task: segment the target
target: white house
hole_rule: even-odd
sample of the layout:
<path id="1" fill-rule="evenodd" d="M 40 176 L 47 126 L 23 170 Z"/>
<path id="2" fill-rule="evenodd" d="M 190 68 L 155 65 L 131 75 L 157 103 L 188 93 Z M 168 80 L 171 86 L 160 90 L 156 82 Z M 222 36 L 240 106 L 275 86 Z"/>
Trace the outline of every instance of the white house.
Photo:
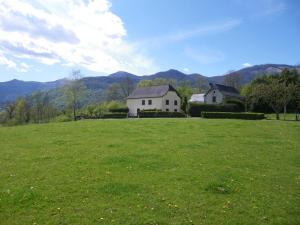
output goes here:
<path id="1" fill-rule="evenodd" d="M 180 112 L 181 98 L 179 94 L 173 86 L 169 85 L 164 85 L 160 86 L 155 86 L 139 88 L 135 89 L 127 98 L 127 106 L 129 109 L 129 116 L 136 116 L 140 110 L 155 109 L 165 111 L 176 112 Z"/>
<path id="2" fill-rule="evenodd" d="M 242 96 L 240 95 L 238 90 L 233 87 L 219 84 L 214 84 L 210 83 L 210 88 L 206 93 L 204 96 L 204 102 L 208 104 L 218 104 L 223 103 L 228 99 L 236 99 L 241 100 L 242 98 Z"/>

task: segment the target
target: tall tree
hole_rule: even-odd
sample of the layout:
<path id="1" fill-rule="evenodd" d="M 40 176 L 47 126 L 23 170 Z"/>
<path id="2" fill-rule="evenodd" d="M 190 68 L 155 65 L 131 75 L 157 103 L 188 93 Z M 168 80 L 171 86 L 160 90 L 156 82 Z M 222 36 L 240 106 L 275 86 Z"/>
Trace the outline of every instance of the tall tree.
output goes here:
<path id="1" fill-rule="evenodd" d="M 186 97 L 187 99 L 191 99 L 189 98 L 191 97 L 193 93 L 193 89 L 190 84 L 189 82 L 182 82 L 180 86 L 176 88 L 178 89 L 177 90 L 183 99 L 183 97 Z"/>
<path id="2" fill-rule="evenodd" d="M 188 99 L 185 95 L 182 99 L 181 109 L 186 115 L 187 113 L 187 109 L 188 111 L 187 107 L 188 109 Z"/>
<path id="3" fill-rule="evenodd" d="M 298 72 L 296 71 L 298 70 L 292 70 L 284 69 L 281 73 L 279 77 L 278 76 L 279 82 L 283 83 L 283 87 L 284 87 L 282 95 L 284 107 L 284 119 L 286 118 L 287 108 L 288 104 L 294 99 L 298 99 L 299 94 L 300 90 L 300 77 Z"/>
<path id="4" fill-rule="evenodd" d="M 34 121 L 39 123 L 42 122 L 43 118 L 44 107 L 43 100 L 43 93 L 41 91 L 37 91 L 39 92 L 34 93 L 31 97 L 33 116 Z"/>
<path id="5" fill-rule="evenodd" d="M 17 123 L 20 124 L 28 123 L 30 120 L 30 108 L 28 103 L 25 98 L 19 98 L 16 102 L 16 107 L 15 112 L 16 110 L 15 118 Z"/>
<path id="6" fill-rule="evenodd" d="M 5 106 L 6 118 L 7 120 L 11 120 L 14 116 L 16 107 L 16 103 L 14 102 L 8 102 Z"/>
<path id="7" fill-rule="evenodd" d="M 66 91 L 65 91 L 67 99 L 68 105 L 72 111 L 73 116 L 73 120 L 76 121 L 77 117 L 77 111 L 80 107 L 80 104 L 85 95 L 86 87 L 81 78 L 82 78 L 82 75 L 80 70 L 74 70 L 73 72 L 72 70 L 71 78 L 69 83 L 66 87 Z"/>
<path id="8" fill-rule="evenodd" d="M 296 94 L 300 91 L 297 85 L 290 83 L 281 80 L 281 76 L 268 76 L 264 78 L 266 82 L 261 82 L 256 84 L 253 89 L 253 96 L 257 99 L 261 99 L 271 107 L 274 111 L 276 115 L 276 119 L 279 119 L 279 114 L 283 109 L 285 114 L 286 112 L 286 108 L 287 106 Z"/>

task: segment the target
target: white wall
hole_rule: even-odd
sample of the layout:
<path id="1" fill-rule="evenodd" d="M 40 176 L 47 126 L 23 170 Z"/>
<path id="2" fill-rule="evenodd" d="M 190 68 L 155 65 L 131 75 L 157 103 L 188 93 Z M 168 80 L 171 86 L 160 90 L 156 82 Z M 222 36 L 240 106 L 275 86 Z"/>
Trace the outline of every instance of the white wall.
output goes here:
<path id="1" fill-rule="evenodd" d="M 166 109 L 169 109 L 170 112 L 175 112 L 175 108 L 176 109 L 178 113 L 179 112 L 181 111 L 180 107 L 181 105 L 181 101 L 180 97 L 176 94 L 177 93 L 173 91 L 169 91 L 164 97 L 163 95 L 162 101 L 163 105 L 162 103 L 162 111 L 166 111 Z M 169 100 L 169 105 L 166 105 L 166 100 Z M 177 106 L 174 105 L 174 101 L 177 100 Z"/>
<path id="2" fill-rule="evenodd" d="M 162 98 L 143 98 L 141 99 L 127 99 L 127 106 L 129 109 L 129 116 L 137 116 L 137 109 L 143 110 L 146 109 L 162 109 Z M 150 105 L 148 104 L 148 100 L 152 100 L 152 105 Z M 142 105 L 142 100 L 145 100 L 145 105 Z"/>
<path id="3" fill-rule="evenodd" d="M 223 102 L 223 95 L 219 90 L 215 89 L 211 90 L 210 90 L 205 97 L 205 103 L 210 104 L 219 104 Z M 213 96 L 216 96 L 216 102 L 213 102 Z"/>

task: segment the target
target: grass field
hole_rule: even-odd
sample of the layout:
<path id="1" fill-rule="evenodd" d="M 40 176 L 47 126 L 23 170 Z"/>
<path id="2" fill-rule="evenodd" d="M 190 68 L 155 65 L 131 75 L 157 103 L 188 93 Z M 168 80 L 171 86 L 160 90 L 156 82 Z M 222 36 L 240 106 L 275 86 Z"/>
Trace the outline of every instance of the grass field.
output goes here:
<path id="1" fill-rule="evenodd" d="M 126 120 L 85 121 L 65 123 L 58 123 L 0 128 L 0 224 L 6 225 L 15 224 L 82 224 L 163 225 L 169 224 L 180 225 L 196 224 L 217 225 L 223 224 L 242 225 L 257 225 L 261 224 L 294 225 L 300 224 L 300 122 L 265 120 L 259 121 L 184 119 L 134 119 Z"/>

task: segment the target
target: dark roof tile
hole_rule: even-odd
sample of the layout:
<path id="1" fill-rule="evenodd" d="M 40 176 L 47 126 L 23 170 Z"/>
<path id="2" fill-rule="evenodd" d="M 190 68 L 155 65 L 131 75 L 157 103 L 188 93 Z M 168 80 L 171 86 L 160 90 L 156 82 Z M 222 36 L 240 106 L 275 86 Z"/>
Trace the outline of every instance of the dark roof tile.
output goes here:
<path id="1" fill-rule="evenodd" d="M 227 93 L 235 94 L 239 94 L 238 90 L 235 88 L 231 86 L 229 86 L 218 84 L 214 84 L 214 85 L 216 88 L 217 89 L 222 92 Z"/>

